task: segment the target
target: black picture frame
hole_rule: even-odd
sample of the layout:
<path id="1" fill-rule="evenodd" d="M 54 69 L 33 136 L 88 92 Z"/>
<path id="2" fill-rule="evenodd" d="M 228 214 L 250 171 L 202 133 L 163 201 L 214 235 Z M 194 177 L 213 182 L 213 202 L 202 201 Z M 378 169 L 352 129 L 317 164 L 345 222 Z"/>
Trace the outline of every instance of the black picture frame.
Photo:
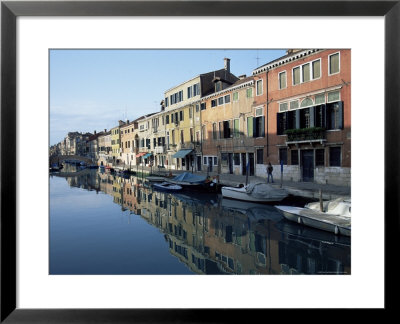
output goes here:
<path id="1" fill-rule="evenodd" d="M 392 310 L 395 302 L 391 297 L 398 282 L 394 264 L 395 252 L 391 255 L 388 251 L 394 244 L 391 240 L 399 235 L 399 157 L 400 153 L 399 140 L 399 130 L 400 68 L 399 64 L 400 52 L 400 7 L 399 0 L 393 1 L 260 1 L 79 1 L 1 1 L 1 204 L 1 305 L 0 321 L 6 323 L 87 323 L 91 322 L 112 323 L 138 323 L 158 322 L 163 323 L 236 322 L 240 315 L 249 316 L 249 320 L 258 316 L 265 316 L 264 310 L 246 309 L 169 309 L 16 309 L 16 206 L 16 136 L 17 132 L 16 117 L 16 20 L 17 16 L 383 16 L 385 20 L 385 93 L 384 113 L 385 127 L 385 166 L 375 166 L 384 169 L 385 207 L 385 310 Z M 375 174 L 371 165 L 371 174 L 367 175 L 367 180 Z M 372 62 L 370 68 L 374 68 Z"/>

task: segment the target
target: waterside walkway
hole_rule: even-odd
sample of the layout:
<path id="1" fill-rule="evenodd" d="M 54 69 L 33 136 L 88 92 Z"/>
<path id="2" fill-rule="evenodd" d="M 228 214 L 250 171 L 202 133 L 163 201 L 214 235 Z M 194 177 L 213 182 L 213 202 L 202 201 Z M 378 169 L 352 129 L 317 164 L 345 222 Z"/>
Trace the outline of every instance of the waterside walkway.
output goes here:
<path id="1" fill-rule="evenodd" d="M 319 199 L 320 189 L 322 192 L 322 199 L 327 200 L 335 199 L 339 197 L 351 197 L 351 187 L 333 185 L 331 184 L 321 184 L 309 182 L 282 181 L 282 188 L 286 189 L 290 194 L 306 198 L 312 198 Z M 239 184 L 246 184 L 246 176 L 242 175 L 228 174 L 219 174 L 219 181 L 220 185 L 235 186 Z M 183 172 L 190 172 L 192 171 L 174 170 L 162 170 L 158 171 L 158 169 L 143 168 L 143 172 L 151 172 L 152 170 L 153 175 L 167 175 L 170 171 L 173 175 L 177 175 Z M 248 178 L 248 183 L 259 182 L 266 182 L 266 177 L 250 176 Z M 275 181 L 273 185 L 279 188 L 281 184 L 280 178 L 274 179 Z M 207 172 L 194 172 L 195 174 L 207 176 Z M 217 173 L 213 172 L 208 175 L 212 177 L 217 176 Z M 138 171 L 141 172 L 142 168 L 140 167 Z"/>

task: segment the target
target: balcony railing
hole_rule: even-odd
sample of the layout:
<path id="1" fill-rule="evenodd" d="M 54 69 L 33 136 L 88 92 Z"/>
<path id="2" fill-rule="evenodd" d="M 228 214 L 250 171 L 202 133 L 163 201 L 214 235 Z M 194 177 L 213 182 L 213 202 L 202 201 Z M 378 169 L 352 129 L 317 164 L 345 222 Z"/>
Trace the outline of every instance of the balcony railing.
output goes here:
<path id="1" fill-rule="evenodd" d="M 166 150 L 165 146 L 157 146 L 154 148 L 154 152 L 157 154 L 162 154 L 166 152 Z"/>
<path id="2" fill-rule="evenodd" d="M 293 142 L 304 142 L 321 141 L 326 140 L 326 133 L 324 128 L 320 128 L 314 127 L 313 128 L 295 129 L 286 130 L 285 133 L 287 136 L 287 141 L 288 143 Z"/>

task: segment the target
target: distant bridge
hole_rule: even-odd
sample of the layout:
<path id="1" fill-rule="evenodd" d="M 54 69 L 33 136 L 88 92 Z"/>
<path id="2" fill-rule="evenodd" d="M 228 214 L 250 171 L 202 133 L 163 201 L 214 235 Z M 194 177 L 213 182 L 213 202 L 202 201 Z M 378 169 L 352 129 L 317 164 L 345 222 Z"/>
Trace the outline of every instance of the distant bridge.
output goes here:
<path id="1" fill-rule="evenodd" d="M 77 155 L 58 155 L 50 157 L 50 165 L 57 163 L 61 163 L 65 161 L 66 160 L 75 160 L 87 163 L 88 164 L 92 164 L 93 162 L 91 158 L 79 156 Z"/>

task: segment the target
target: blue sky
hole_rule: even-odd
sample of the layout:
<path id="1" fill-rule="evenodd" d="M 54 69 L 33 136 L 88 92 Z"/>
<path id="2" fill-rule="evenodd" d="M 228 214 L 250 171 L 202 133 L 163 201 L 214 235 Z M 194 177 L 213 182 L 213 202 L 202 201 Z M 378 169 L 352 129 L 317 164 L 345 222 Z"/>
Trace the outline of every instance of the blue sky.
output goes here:
<path id="1" fill-rule="evenodd" d="M 230 58 L 231 72 L 237 76 L 245 74 L 249 76 L 255 68 L 284 55 L 287 50 L 255 50 L 50 50 L 50 145 L 60 142 L 69 131 L 89 132 L 107 130 L 117 125 L 119 120 L 132 120 L 145 114 L 159 111 L 161 102 L 165 91 L 200 74 L 223 68 L 225 57 Z"/>

